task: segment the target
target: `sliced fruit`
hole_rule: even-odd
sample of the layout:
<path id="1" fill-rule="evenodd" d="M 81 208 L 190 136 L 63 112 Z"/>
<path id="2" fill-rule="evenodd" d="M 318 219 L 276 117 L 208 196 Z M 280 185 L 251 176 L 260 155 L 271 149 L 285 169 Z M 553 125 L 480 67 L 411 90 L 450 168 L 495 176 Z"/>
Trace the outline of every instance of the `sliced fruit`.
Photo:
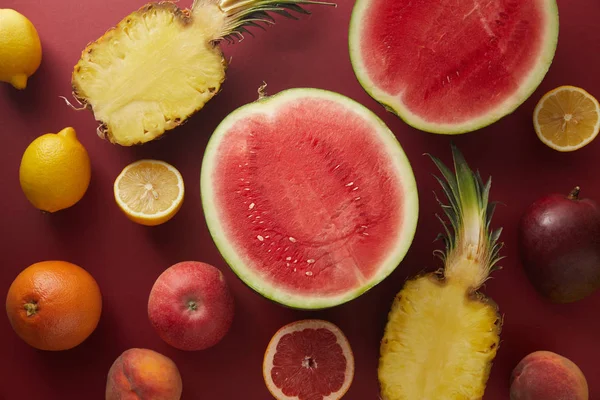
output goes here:
<path id="1" fill-rule="evenodd" d="M 202 201 L 208 226 L 215 242 L 228 264 L 243 281 L 262 295 L 287 306 L 304 309 L 331 307 L 356 298 L 388 276 L 401 262 L 412 242 L 418 215 L 418 201 L 415 179 L 407 157 L 393 134 L 377 116 L 360 104 L 339 94 L 316 89 L 291 89 L 270 97 L 264 97 L 233 112 L 216 129 L 206 149 L 201 172 Z"/>
<path id="2" fill-rule="evenodd" d="M 25 151 L 22 157 L 19 172 L 20 185 L 25 196 L 34 207 L 45 212 L 56 212 L 71 207 L 81 200 L 87 191 L 91 178 L 91 162 L 88 152 L 78 139 L 74 128 L 68 127 L 55 134 L 51 133 L 45 134 L 32 141 Z"/>
<path id="3" fill-rule="evenodd" d="M 263 364 L 263 377 L 270 392 L 278 400 L 337 400 L 342 398 L 351 386 L 354 375 L 354 359 L 350 344 L 341 330 L 335 325 L 327 321 L 319 320 L 304 320 L 291 323 L 281 328 L 272 338 L 265 353 Z"/>
<path id="4" fill-rule="evenodd" d="M 457 134 L 476 130 L 492 123 L 513 111 L 532 94 L 544 77 L 553 59 L 557 43 L 559 23 L 556 0 L 503 0 L 484 2 L 463 0 L 457 1 L 357 0 L 353 12 L 349 36 L 351 61 L 359 81 L 369 94 L 412 126 L 424 131 L 443 134 Z"/>
<path id="5" fill-rule="evenodd" d="M 247 26 L 258 26 L 257 22 L 274 23 L 267 11 L 292 16 L 285 11 L 307 12 L 297 5 L 321 3 L 305 0 L 195 0 L 190 10 L 180 8 L 172 2 L 151 3 L 125 17 L 119 24 L 83 50 L 81 57 L 72 74 L 73 95 L 86 107 L 90 108 L 99 124 L 98 134 L 114 143 L 126 146 L 148 142 L 183 123 L 193 114 L 201 109 L 219 90 L 225 78 L 226 62 L 218 45 L 224 38 L 233 41 L 230 37 L 243 37 Z"/>
<path id="6" fill-rule="evenodd" d="M 579 149 L 590 143 L 598 134 L 600 130 L 600 105 L 596 98 L 583 89 L 572 86 L 561 86 L 545 94 L 540 100 L 535 108 L 533 117 L 535 131 L 541 141 L 548 146 L 558 151 L 567 152 Z"/>
<path id="7" fill-rule="evenodd" d="M 482 398 L 491 368 L 491 363 L 497 352 L 501 322 L 496 305 L 482 294 L 478 290 L 489 277 L 499 258 L 500 245 L 497 241 L 501 230 L 493 231 L 489 230 L 495 203 L 488 203 L 491 180 L 484 184 L 479 175 L 472 172 L 460 152 L 453 146 L 455 174 L 437 159 L 433 158 L 445 179 L 438 179 L 448 200 L 448 205 L 440 203 L 452 227 L 448 229 L 444 222 L 446 252 L 436 251 L 444 262 L 444 268 L 435 273 L 428 274 L 409 280 L 395 298 L 381 344 L 381 353 L 378 373 L 383 400 L 451 399 L 469 400 Z"/>
<path id="8" fill-rule="evenodd" d="M 162 224 L 174 217 L 182 205 L 184 197 L 184 184 L 182 176 L 176 168 L 164 161 L 144 159 L 133 163 L 124 168 L 114 182 L 114 193 L 117 204 L 129 219 L 140 224 L 151 226 Z"/>

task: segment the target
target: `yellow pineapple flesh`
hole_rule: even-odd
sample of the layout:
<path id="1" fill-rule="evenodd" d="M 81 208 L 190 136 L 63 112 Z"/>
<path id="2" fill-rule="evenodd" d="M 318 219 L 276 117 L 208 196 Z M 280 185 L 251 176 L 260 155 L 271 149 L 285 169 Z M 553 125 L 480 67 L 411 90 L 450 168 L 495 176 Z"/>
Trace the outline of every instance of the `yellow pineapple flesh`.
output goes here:
<path id="1" fill-rule="evenodd" d="M 455 233 L 453 235 L 448 228 L 443 236 L 447 248 L 446 253 L 441 253 L 445 269 L 407 281 L 394 300 L 381 344 L 378 375 L 383 400 L 474 400 L 482 398 L 500 340 L 501 320 L 496 305 L 477 290 L 485 282 L 499 259 L 498 253 L 501 246 L 497 241 L 501 231 L 488 231 L 494 204 L 488 204 L 488 197 L 491 181 L 484 185 L 479 176 L 471 171 L 459 151 L 453 146 L 456 172 L 456 177 L 438 160 L 434 158 L 446 181 L 439 179 L 449 200 L 449 205 L 442 205 Z"/>
<path id="2" fill-rule="evenodd" d="M 177 126 L 199 109 L 217 93 L 225 77 L 225 61 L 219 48 L 210 43 L 212 31 L 218 31 L 217 21 L 210 12 L 201 13 L 196 17 L 183 12 L 170 2 L 147 6 L 125 18 L 119 25 L 85 50 L 74 72 L 72 82 L 75 95 L 83 103 L 92 107 L 97 120 L 103 122 L 100 130 L 110 141 L 125 145 L 141 143 L 153 140 L 164 132 Z"/>
<path id="3" fill-rule="evenodd" d="M 98 134 L 114 143 L 126 146 L 144 143 L 160 137 L 165 131 L 173 129 L 183 123 L 216 95 L 225 79 L 226 63 L 219 45 L 221 40 L 248 33 L 245 26 L 259 26 L 257 22 L 274 23 L 266 12 L 276 12 L 290 17 L 287 11 L 304 12 L 297 4 L 322 4 L 314 1 L 304 0 L 196 0 L 190 10 L 181 9 L 172 2 L 151 3 L 132 13 L 99 39 L 87 46 L 72 74 L 73 94 L 81 104 L 92 110 L 96 119 L 100 123 Z"/>

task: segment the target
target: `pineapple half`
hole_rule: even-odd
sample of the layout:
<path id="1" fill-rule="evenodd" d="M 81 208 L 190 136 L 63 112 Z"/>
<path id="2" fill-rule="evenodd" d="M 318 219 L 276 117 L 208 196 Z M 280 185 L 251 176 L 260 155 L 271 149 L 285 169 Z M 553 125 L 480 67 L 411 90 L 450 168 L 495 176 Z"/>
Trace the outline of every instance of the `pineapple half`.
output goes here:
<path id="1" fill-rule="evenodd" d="M 182 124 L 192 115 L 201 109 L 219 90 L 224 80 L 227 65 L 219 46 L 223 39 L 232 42 L 234 37 L 243 38 L 248 26 L 264 27 L 258 23 L 275 23 L 267 12 L 273 12 L 289 17 L 293 17 L 288 11 L 307 13 L 299 4 L 329 4 L 307 0 L 196 0 L 190 10 L 180 8 L 172 2 L 151 3 L 132 13 L 98 39 L 86 47 L 72 74 L 73 95 L 84 107 L 92 110 L 99 124 L 98 135 L 116 144 L 127 146 L 145 143 Z"/>
<path id="2" fill-rule="evenodd" d="M 489 226 L 496 203 L 488 203 L 491 179 L 484 185 L 479 173 L 473 173 L 456 147 L 452 146 L 455 174 L 438 159 L 432 156 L 444 179 L 437 178 L 448 200 L 448 205 L 440 203 L 452 227 L 452 232 L 440 217 L 446 233 L 440 235 L 446 245 L 446 252 L 436 251 L 444 263 L 444 268 L 435 273 L 420 276 L 406 282 L 394 300 L 381 344 L 378 374 L 383 400 L 473 400 L 482 398 L 494 358 L 498 349 L 502 322 L 496 305 L 478 291 L 496 267 L 501 246 L 498 242 L 501 230 L 491 231 Z"/>

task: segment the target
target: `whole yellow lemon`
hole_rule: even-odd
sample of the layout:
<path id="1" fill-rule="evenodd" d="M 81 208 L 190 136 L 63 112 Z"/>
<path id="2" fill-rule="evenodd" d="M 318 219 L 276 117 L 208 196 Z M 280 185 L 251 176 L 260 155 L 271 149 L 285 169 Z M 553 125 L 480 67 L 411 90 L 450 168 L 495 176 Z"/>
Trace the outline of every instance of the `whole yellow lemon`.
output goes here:
<path id="1" fill-rule="evenodd" d="M 42 51 L 40 39 L 37 31 L 31 21 L 21 14 L 14 10 L 10 9 L 0 9 L 0 81 L 11 83 L 16 89 L 25 89 L 27 85 L 27 79 L 36 72 L 41 63 L 42 55 Z"/>
<path id="2" fill-rule="evenodd" d="M 41 136 L 36 139 L 28 146 L 23 155 L 20 167 L 20 181 L 21 187 L 27 199 L 38 209 L 49 212 L 55 212 L 70 207 L 78 202 L 84 195 L 88 188 L 91 177 L 91 162 L 87 151 L 78 140 L 74 128 L 68 127 L 56 134 L 49 133 Z"/>

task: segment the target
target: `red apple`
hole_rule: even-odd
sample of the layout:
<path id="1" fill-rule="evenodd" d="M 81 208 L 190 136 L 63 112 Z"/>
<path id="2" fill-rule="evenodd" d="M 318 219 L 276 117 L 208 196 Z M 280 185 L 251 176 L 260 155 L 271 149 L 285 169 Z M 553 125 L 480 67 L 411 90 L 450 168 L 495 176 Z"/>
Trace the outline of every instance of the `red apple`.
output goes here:
<path id="1" fill-rule="evenodd" d="M 533 203 L 522 216 L 519 229 L 519 247 L 521 259 L 526 273 L 533 286 L 544 296 L 556 303 L 566 303 L 580 300 L 588 296 L 600 287 L 600 208 L 597 203 L 590 199 L 580 199 L 578 186 L 568 195 L 553 194 L 542 197 Z"/>
<path id="2" fill-rule="evenodd" d="M 151 323 L 161 338 L 170 345 L 181 350 L 202 350 L 213 346 L 220 342 L 229 330 L 232 323 L 234 312 L 234 301 L 223 275 L 217 268 L 205 263 L 188 261 L 179 263 L 170 267 L 161 274 L 156 281 L 150 293 L 148 305 L 148 315 Z"/>

